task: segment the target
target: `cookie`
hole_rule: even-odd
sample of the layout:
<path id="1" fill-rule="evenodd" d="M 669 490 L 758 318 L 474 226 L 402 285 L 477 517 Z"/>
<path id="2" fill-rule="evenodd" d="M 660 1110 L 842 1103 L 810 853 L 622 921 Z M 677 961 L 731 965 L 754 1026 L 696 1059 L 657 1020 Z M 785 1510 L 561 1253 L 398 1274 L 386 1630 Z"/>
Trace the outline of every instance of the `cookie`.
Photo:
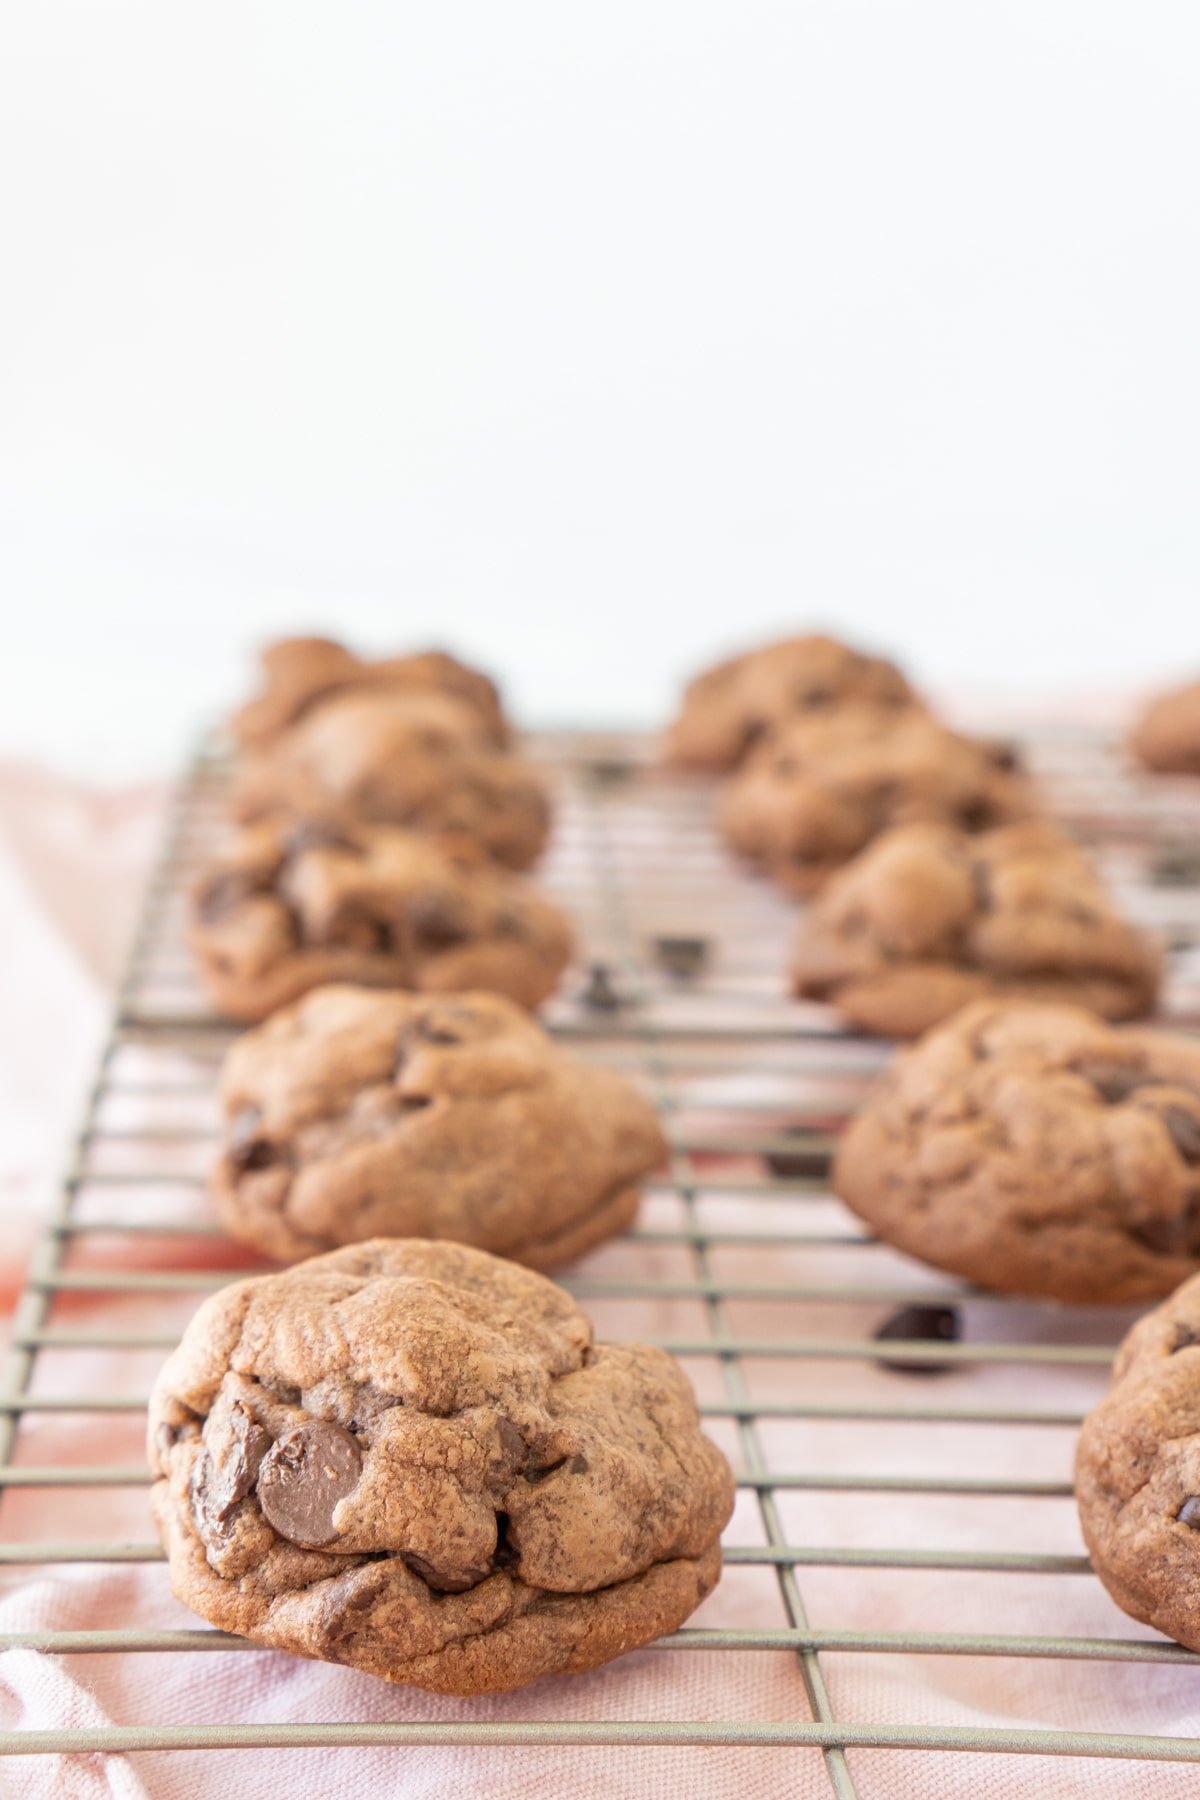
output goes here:
<path id="1" fill-rule="evenodd" d="M 795 720 L 771 733 L 724 787 L 720 807 L 720 822 L 731 845 L 800 896 L 815 892 L 832 872 L 888 827 L 917 820 L 940 821 L 974 833 L 1029 816 L 1036 810 L 1031 788 L 1014 765 L 1013 749 L 981 742 L 950 730 L 922 711 L 846 705 L 827 716 Z"/>
<path id="2" fill-rule="evenodd" d="M 376 1236 L 422 1236 L 471 1244 L 537 1268 L 554 1268 L 631 1225 L 637 1212 L 639 1180 L 667 1159 L 667 1148 L 654 1108 L 621 1074 L 577 1061 L 509 1000 L 482 993 L 442 998 L 328 986 L 315 991 L 240 1038 L 229 1051 L 219 1084 L 226 1136 L 212 1187 L 221 1222 L 232 1235 L 285 1262 Z"/>
<path id="3" fill-rule="evenodd" d="M 1158 1031 L 1110 1026 L 1078 1007 L 987 1001 L 970 1006 L 897 1057 L 837 1146 L 833 1177 L 834 1190 L 882 1239 L 911 1255 L 987 1288 L 1065 1301 L 1114 1304 L 1160 1297 L 1200 1267 L 1200 1046 Z"/>
<path id="4" fill-rule="evenodd" d="M 702 769 L 723 770 L 733 768 L 767 729 L 796 716 L 818 715 L 849 701 L 863 701 L 886 707 L 902 707 L 914 703 L 914 695 L 897 667 L 884 659 L 866 655 L 831 637 L 813 634 L 769 645 L 723 662 L 701 673 L 687 685 L 680 713 L 667 733 L 667 756 L 678 764 Z"/>
<path id="5" fill-rule="evenodd" d="M 1131 735 L 1130 746 L 1135 759 L 1148 769 L 1161 772 L 1200 773 L 1200 682 L 1194 682 L 1161 695 L 1148 706 L 1138 720 Z"/>
<path id="6" fill-rule="evenodd" d="M 1095 1572 L 1118 1605 L 1128 1614 L 1193 1650 L 1200 1650 L 1200 1433 L 1200 1277 L 1191 1278 L 1131 1328 L 1117 1353 L 1110 1391 L 1084 1422 L 1077 1450 L 1075 1484 L 1081 1527 Z"/>
<path id="7" fill-rule="evenodd" d="M 515 1689 L 543 1675 L 580 1673 L 677 1628 L 712 1589 L 720 1573 L 719 1535 L 731 1512 L 734 1485 L 724 1457 L 701 1433 L 693 1393 L 680 1367 L 658 1348 L 594 1344 L 589 1323 L 570 1296 L 542 1276 L 468 1247 L 420 1240 L 375 1240 L 229 1287 L 205 1302 L 155 1383 L 149 1418 L 152 1506 L 177 1598 L 212 1624 L 272 1648 L 353 1666 L 390 1681 L 465 1696 Z"/>
<path id="8" fill-rule="evenodd" d="M 190 896 L 189 941 L 205 985 L 217 1009 L 232 1019 L 251 1023 L 314 987 L 336 981 L 437 993 L 477 988 L 507 995 L 526 1007 L 537 1007 L 554 989 L 571 953 L 568 921 L 556 904 L 461 840 L 440 840 L 386 826 L 270 823 L 242 830 L 195 883 Z"/>
<path id="9" fill-rule="evenodd" d="M 481 720 L 488 741 L 503 746 L 509 735 L 495 684 L 486 675 L 443 651 L 431 651 L 376 660 L 363 659 L 336 641 L 318 636 L 282 639 L 265 647 L 260 655 L 262 691 L 233 714 L 229 727 L 242 749 L 263 748 L 328 697 L 346 691 L 376 690 L 444 693 L 469 705 Z"/>
<path id="10" fill-rule="evenodd" d="M 1051 824 L 1032 822 L 974 836 L 947 826 L 916 824 L 889 830 L 831 878 L 800 922 L 792 970 L 795 993 L 834 1004 L 856 1028 L 887 1037 L 914 1037 L 973 1000 L 995 995 L 1074 1002 L 1115 1021 L 1146 1016 L 1155 1006 L 1162 960 L 1150 939 L 1117 913 L 1090 858 Z"/>
<path id="11" fill-rule="evenodd" d="M 234 815 L 244 823 L 270 818 L 353 820 L 404 825 L 413 830 L 462 833 L 507 867 L 526 869 L 541 853 L 549 830 L 550 810 L 545 786 L 531 763 L 492 747 L 480 715 L 462 699 L 439 692 L 380 688 L 334 694 L 280 736 L 264 751 L 247 757 L 233 786 Z"/>

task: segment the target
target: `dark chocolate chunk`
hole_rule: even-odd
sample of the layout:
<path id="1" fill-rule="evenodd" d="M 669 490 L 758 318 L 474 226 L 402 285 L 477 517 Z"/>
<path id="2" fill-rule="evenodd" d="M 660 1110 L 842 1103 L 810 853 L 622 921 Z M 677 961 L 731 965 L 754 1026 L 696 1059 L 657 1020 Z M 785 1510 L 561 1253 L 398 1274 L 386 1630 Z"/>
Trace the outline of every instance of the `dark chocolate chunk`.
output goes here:
<path id="1" fill-rule="evenodd" d="M 1075 1065 L 1075 1072 L 1088 1081 L 1105 1101 L 1111 1104 L 1117 1104 L 1142 1087 L 1154 1084 L 1155 1078 L 1140 1070 L 1121 1065 L 1090 1061 Z"/>
<path id="2" fill-rule="evenodd" d="M 471 935 L 469 911 L 462 899 L 453 893 L 431 890 L 411 896 L 405 906 L 405 915 L 419 948 L 431 951 L 446 949 L 467 941 Z"/>
<path id="3" fill-rule="evenodd" d="M 654 953 L 659 964 L 672 976 L 679 979 L 693 979 L 700 973 L 706 964 L 709 953 L 709 941 L 702 937 L 659 936 L 654 941 Z"/>
<path id="4" fill-rule="evenodd" d="M 961 1322 L 957 1310 L 952 1306 L 914 1304 L 900 1308 L 889 1316 L 873 1334 L 876 1341 L 911 1340 L 933 1343 L 949 1343 L 958 1341 L 961 1335 Z M 896 1372 L 925 1375 L 945 1373 L 949 1365 L 932 1361 L 910 1361 L 903 1358 L 879 1357 L 880 1365 Z"/>
<path id="5" fill-rule="evenodd" d="M 1200 1496 L 1190 1496 L 1183 1503 L 1176 1515 L 1177 1520 L 1192 1529 L 1200 1529 Z"/>
<path id="6" fill-rule="evenodd" d="M 303 1548 L 320 1549 L 337 1540 L 332 1516 L 338 1503 L 355 1489 L 361 1476 L 362 1455 L 355 1437 L 336 1423 L 318 1420 L 295 1428 L 277 1440 L 262 1464 L 259 1476 L 259 1500 L 264 1516 L 279 1535 Z"/>
<path id="7" fill-rule="evenodd" d="M 613 982 L 610 970 L 602 963 L 592 965 L 588 983 L 581 995 L 582 1002 L 588 1009 L 603 1011 L 619 1010 L 624 1002 Z"/>
<path id="8" fill-rule="evenodd" d="M 276 1161 L 277 1151 L 269 1140 L 258 1133 L 262 1115 L 258 1107 L 248 1106 L 240 1110 L 234 1117 L 229 1127 L 226 1149 L 229 1162 L 240 1173 L 264 1169 Z"/>
<path id="9" fill-rule="evenodd" d="M 362 848 L 346 831 L 327 820 L 310 819 L 301 822 L 292 829 L 285 840 L 284 851 L 286 856 L 295 857 L 310 851 L 320 849 L 330 849 L 361 856 Z"/>
<path id="10" fill-rule="evenodd" d="M 192 1490 L 194 1507 L 211 1528 L 219 1530 L 225 1526 L 238 1504 L 250 1493 L 259 1475 L 260 1468 L 271 1447 L 271 1439 L 266 1430 L 252 1418 L 240 1401 L 235 1401 L 229 1410 L 227 1428 L 223 1431 L 214 1421 L 206 1454 L 198 1464 Z"/>
<path id="11" fill-rule="evenodd" d="M 1184 1162 L 1191 1166 L 1200 1165 L 1200 1120 L 1191 1112 L 1180 1106 L 1168 1106 L 1161 1115 L 1166 1128 Z"/>

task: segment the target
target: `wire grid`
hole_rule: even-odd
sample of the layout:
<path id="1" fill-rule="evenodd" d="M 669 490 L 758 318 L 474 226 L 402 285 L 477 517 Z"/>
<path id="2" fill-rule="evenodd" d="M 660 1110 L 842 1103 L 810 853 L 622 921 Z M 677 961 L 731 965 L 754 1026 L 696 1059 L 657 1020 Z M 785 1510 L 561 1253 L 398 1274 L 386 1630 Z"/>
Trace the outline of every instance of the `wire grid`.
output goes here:
<path id="1" fill-rule="evenodd" d="M 586 952 L 546 1018 L 555 1035 L 645 1083 L 664 1113 L 673 1149 L 669 1172 L 650 1184 L 640 1224 L 625 1240 L 594 1253 L 563 1282 L 588 1303 L 602 1335 L 654 1336 L 689 1367 L 708 1423 L 737 1467 L 740 1507 L 726 1547 L 727 1580 L 758 1578 L 761 1623 L 735 1628 L 685 1627 L 646 1654 L 779 1655 L 800 1677 L 788 1718 L 545 1719 L 172 1727 L 144 1724 L 7 1733 L 6 1754 L 367 1744 L 583 1744 L 805 1746 L 821 1752 L 832 1793 L 855 1795 L 851 1751 L 874 1748 L 1200 1761 L 1200 1740 L 1141 1733 L 973 1727 L 838 1716 L 829 1670 L 845 1654 L 1130 1662 L 1152 1671 L 1200 1658 L 1154 1636 L 1056 1635 L 1055 1583 L 1091 1578 L 1085 1557 L 1055 1544 L 945 1547 L 935 1509 L 1037 1499 L 1060 1519 L 1072 1509 L 1069 1452 L 1081 1415 L 1102 1391 L 1112 1348 L 1131 1314 L 1038 1306 L 970 1289 L 898 1257 L 869 1237 L 826 1191 L 831 1139 L 888 1053 L 885 1046 L 842 1033 L 829 1010 L 785 999 L 781 979 L 795 909 L 767 886 L 734 869 L 714 840 L 706 789 L 656 770 L 640 740 L 564 732 L 535 746 L 560 787 L 560 831 L 544 880 L 574 912 Z M 146 1485 L 142 1461 L 89 1467 L 27 1461 L 21 1440 L 30 1423 L 97 1414 L 137 1423 L 146 1395 L 58 1389 L 40 1377 L 58 1349 L 166 1353 L 199 1297 L 240 1273 L 204 1206 L 205 1171 L 218 1137 L 212 1083 L 231 1030 L 211 1015 L 193 982 L 180 931 L 185 886 L 220 834 L 227 764 L 220 750 L 205 750 L 180 791 L 53 1221 L 36 1251 L 17 1311 L 0 1407 L 0 1516 L 18 1489 L 74 1489 L 83 1512 L 99 1488 Z M 1200 804 L 1187 784 L 1138 782 L 1095 737 L 1073 731 L 1039 735 L 1030 752 L 1057 811 L 1096 847 L 1128 910 L 1161 933 L 1173 959 L 1168 1011 L 1183 1030 L 1200 1023 L 1198 874 L 1191 864 Z M 920 1581 L 1030 1576 L 1046 1585 L 1045 1632 L 840 1626 L 838 1578 L 904 1570 Z M 132 1619 L 105 1630 L 7 1633 L 0 1645 L 74 1654 L 256 1651 L 253 1644 L 204 1627 L 149 1631 Z M 0 1564 L 161 1563 L 155 1542 L 16 1536 L 0 1543 Z M 954 1429 L 1004 1431 L 1012 1447 L 990 1474 L 926 1473 L 929 1442 Z M 901 1305 L 954 1304 L 964 1325 L 959 1341 L 889 1341 L 884 1364 L 873 1331 Z M 906 1496 L 934 1509 L 933 1543 L 890 1542 L 880 1496 Z M 805 1531 L 804 1501 L 835 1495 L 848 1541 Z M 1069 1373 L 1078 1403 L 1052 1410 L 1037 1405 L 1037 1369 Z M 777 1431 L 806 1431 L 805 1467 L 778 1467 Z M 136 1328 L 147 1298 L 179 1304 L 172 1330 Z M 820 1468 L 822 1440 L 867 1459 L 858 1470 Z M 815 1622 L 805 1595 L 817 1581 L 833 1623 Z M 1012 1472 L 1045 1465 L 1034 1444 L 1052 1445 L 1053 1478 Z M 767 1255 L 779 1281 L 738 1273 Z M 86 1301 L 83 1327 L 60 1322 Z"/>

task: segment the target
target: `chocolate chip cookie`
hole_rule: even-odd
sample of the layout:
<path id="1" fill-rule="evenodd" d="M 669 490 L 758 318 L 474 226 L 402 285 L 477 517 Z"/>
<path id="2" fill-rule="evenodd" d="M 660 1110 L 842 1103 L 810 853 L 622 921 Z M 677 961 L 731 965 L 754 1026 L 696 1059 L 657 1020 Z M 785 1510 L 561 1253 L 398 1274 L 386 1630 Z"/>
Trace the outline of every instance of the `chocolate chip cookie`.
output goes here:
<path id="1" fill-rule="evenodd" d="M 1076 1493 L 1082 1530 L 1096 1574 L 1123 1611 L 1192 1649 L 1200 1649 L 1200 1379 L 1200 1277 L 1192 1277 L 1131 1328 L 1117 1353 L 1110 1392 L 1084 1422 L 1076 1459 Z"/>
<path id="2" fill-rule="evenodd" d="M 969 1007 L 897 1057 L 837 1147 L 834 1190 L 880 1237 L 910 1255 L 991 1289 L 1074 1302 L 1125 1303 L 1163 1296 L 1200 1266 L 1200 1046 L 1158 1031 L 1109 1026 L 1081 1008 L 982 1001 Z"/>
<path id="3" fill-rule="evenodd" d="M 1148 769 L 1160 772 L 1200 773 L 1200 682 L 1195 682 L 1160 695 L 1144 711 L 1131 734 L 1130 745 L 1134 757 Z"/>
<path id="4" fill-rule="evenodd" d="M 900 708 L 916 702 L 908 683 L 895 665 L 881 658 L 865 655 L 836 639 L 821 635 L 809 635 L 768 645 L 720 663 L 697 676 L 686 687 L 681 711 L 667 733 L 666 750 L 671 761 L 694 768 L 718 770 L 733 768 L 768 729 L 794 717 L 822 714 L 849 701 L 864 701 L 881 707 Z"/>
<path id="5" fill-rule="evenodd" d="M 276 739 L 266 751 L 247 758 L 235 782 L 232 802 L 235 816 L 245 823 L 270 818 L 353 820 L 404 825 L 413 830 L 462 833 L 507 867 L 526 869 L 544 849 L 551 814 L 545 786 L 530 762 L 490 746 L 482 717 L 463 700 L 443 693 L 382 689 L 333 695 Z"/>
<path id="6" fill-rule="evenodd" d="M 1014 765 L 1013 749 L 976 740 L 951 731 L 922 711 L 852 705 L 822 717 L 795 720 L 771 733 L 724 787 L 719 815 L 729 843 L 792 891 L 804 896 L 817 890 L 829 875 L 888 827 L 917 820 L 941 821 L 973 833 L 1031 815 L 1036 809 L 1030 786 Z"/>
<path id="7" fill-rule="evenodd" d="M 505 994 L 532 1009 L 552 992 L 569 958 L 572 939 L 560 908 L 461 840 L 439 840 L 390 827 L 309 822 L 293 827 L 267 824 L 242 830 L 192 888 L 189 938 L 203 981 L 216 1007 L 230 1018 L 251 1023 L 319 984 L 336 981 L 437 993 L 477 988 Z"/>
<path id="8" fill-rule="evenodd" d="M 388 1680 L 464 1696 L 509 1690 L 547 1674 L 580 1673 L 676 1628 L 714 1587 L 720 1572 L 719 1535 L 731 1512 L 734 1484 L 723 1456 L 701 1433 L 693 1394 L 684 1373 L 661 1349 L 593 1343 L 589 1322 L 566 1293 L 541 1276 L 468 1247 L 417 1240 L 375 1240 L 229 1287 L 205 1302 L 157 1379 L 149 1412 L 152 1505 L 177 1597 L 211 1623 L 276 1649 L 353 1666 Z"/>
<path id="9" fill-rule="evenodd" d="M 973 1000 L 995 994 L 1075 1002 L 1114 1020 L 1142 1017 L 1153 1010 L 1160 976 L 1160 956 L 1150 939 L 1117 913 L 1089 856 L 1052 825 L 1033 822 L 972 836 L 956 828 L 924 824 L 902 826 L 886 833 L 830 878 L 800 923 L 793 965 L 794 991 L 835 1005 L 856 1028 L 888 1037 L 914 1037 Z"/>
<path id="10" fill-rule="evenodd" d="M 554 1268 L 631 1225 L 637 1211 L 639 1180 L 666 1159 L 667 1149 L 654 1108 L 622 1075 L 571 1057 L 510 1001 L 486 994 L 431 998 L 328 986 L 313 992 L 237 1040 L 227 1056 L 220 1083 L 226 1142 L 212 1184 L 218 1212 L 229 1233 L 286 1262 L 375 1236 L 423 1236 L 472 1244 L 537 1268 Z"/>
<path id="11" fill-rule="evenodd" d="M 376 660 L 363 659 L 337 641 L 321 637 L 299 637 L 280 640 L 265 647 L 261 653 L 262 692 L 235 712 L 229 726 L 242 749 L 263 748 L 332 694 L 348 691 L 376 690 L 443 693 L 459 699 L 480 717 L 488 741 L 502 746 L 509 736 L 496 687 L 489 677 L 443 651 L 430 651 Z"/>

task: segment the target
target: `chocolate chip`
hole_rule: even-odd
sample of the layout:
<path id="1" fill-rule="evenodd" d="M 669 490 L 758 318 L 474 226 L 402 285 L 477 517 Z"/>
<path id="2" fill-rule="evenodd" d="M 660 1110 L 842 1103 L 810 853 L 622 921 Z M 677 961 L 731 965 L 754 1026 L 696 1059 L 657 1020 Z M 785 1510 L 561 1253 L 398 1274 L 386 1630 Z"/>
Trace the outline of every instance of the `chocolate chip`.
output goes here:
<path id="1" fill-rule="evenodd" d="M 1190 1496 L 1183 1503 L 1176 1515 L 1177 1520 L 1192 1529 L 1200 1529 L 1200 1496 Z"/>
<path id="2" fill-rule="evenodd" d="M 403 1559 L 406 1565 L 434 1591 L 448 1593 L 461 1593 L 475 1587 L 491 1573 L 490 1569 L 468 1571 L 457 1574 L 443 1573 L 415 1553 L 405 1553 Z"/>
<path id="3" fill-rule="evenodd" d="M 989 751 L 994 767 L 1003 772 L 1013 772 L 1023 768 L 1023 759 L 1019 748 L 1014 742 L 1002 742 L 989 747 Z"/>
<path id="4" fill-rule="evenodd" d="M 1174 1328 L 1174 1338 L 1171 1348 L 1171 1354 L 1175 1354 L 1184 1349 L 1200 1343 L 1200 1336 L 1192 1328 L 1178 1321 Z"/>
<path id="5" fill-rule="evenodd" d="M 503 909 L 492 918 L 491 925 L 493 933 L 498 936 L 521 940 L 526 939 L 529 935 L 526 922 L 521 915 L 510 909 Z"/>
<path id="6" fill-rule="evenodd" d="M 204 923 L 217 923 L 258 891 L 262 891 L 258 882 L 248 870 L 230 869 L 217 873 L 201 886 L 197 898 L 197 910 Z"/>
<path id="7" fill-rule="evenodd" d="M 1168 1106 L 1162 1115 L 1164 1125 L 1184 1162 L 1191 1166 L 1200 1165 L 1200 1121 L 1194 1114 L 1179 1106 Z"/>
<path id="8" fill-rule="evenodd" d="M 831 688 L 817 686 L 801 692 L 798 696 L 799 704 L 805 708 L 819 710 L 833 705 L 837 697 Z"/>
<path id="9" fill-rule="evenodd" d="M 679 979 L 693 979 L 703 970 L 709 954 L 709 943 L 704 937 L 689 937 L 659 936 L 654 941 L 654 953 L 659 964 L 672 976 Z"/>
<path id="10" fill-rule="evenodd" d="M 956 1309 L 949 1306 L 927 1305 L 911 1305 L 900 1308 L 888 1317 L 873 1334 L 876 1341 L 911 1340 L 935 1343 L 957 1342 L 961 1335 L 960 1317 Z M 949 1365 L 930 1361 L 907 1361 L 901 1358 L 880 1357 L 880 1365 L 896 1372 L 925 1375 L 945 1373 Z"/>
<path id="11" fill-rule="evenodd" d="M 991 809 L 988 802 L 982 797 L 976 797 L 962 804 L 958 809 L 957 816 L 962 828 L 967 831 L 980 831 L 986 828 L 991 821 Z"/>
<path id="12" fill-rule="evenodd" d="M 364 905 L 348 900 L 339 908 L 329 924 L 324 941 L 333 946 L 380 954 L 392 954 L 395 949 L 394 933 L 389 922 L 370 912 Z"/>
<path id="13" fill-rule="evenodd" d="M 581 995 L 582 1002 L 588 1009 L 603 1011 L 618 1011 L 624 1003 L 614 984 L 611 973 L 605 964 L 592 964 L 588 983 Z"/>
<path id="14" fill-rule="evenodd" d="M 1179 1257 L 1188 1253 L 1189 1243 L 1189 1230 L 1188 1221 L 1180 1216 L 1151 1219 L 1131 1227 L 1130 1235 L 1152 1253 L 1166 1256 Z"/>
<path id="15" fill-rule="evenodd" d="M 291 830 L 284 843 L 285 856 L 295 857 L 310 851 L 320 849 L 335 850 L 359 856 L 363 854 L 361 846 L 343 830 L 326 820 L 313 819 L 302 821 Z"/>
<path id="16" fill-rule="evenodd" d="M 338 1537 L 332 1519 L 337 1504 L 354 1490 L 361 1476 L 362 1455 L 355 1437 L 336 1423 L 318 1420 L 295 1428 L 276 1441 L 262 1464 L 259 1479 L 259 1499 L 264 1516 L 279 1535 L 303 1548 L 323 1548 Z"/>
<path id="17" fill-rule="evenodd" d="M 419 947 L 433 951 L 449 948 L 468 940 L 471 935 L 469 913 L 463 901 L 453 893 L 432 890 L 414 895 L 405 903 L 405 916 Z"/>
<path id="18" fill-rule="evenodd" d="M 575 1453 L 566 1464 L 568 1473 L 581 1474 L 588 1472 L 589 1465 L 585 1456 L 581 1453 Z"/>
<path id="19" fill-rule="evenodd" d="M 508 1460 L 519 1463 L 523 1461 L 527 1453 L 524 1439 L 518 1428 L 509 1419 L 501 1418 L 497 1427 L 503 1454 Z"/>
<path id="20" fill-rule="evenodd" d="M 249 1106 L 242 1109 L 236 1114 L 229 1127 L 226 1149 L 229 1161 L 237 1172 L 242 1173 L 263 1169 L 271 1165 L 277 1158 L 275 1146 L 266 1138 L 257 1134 L 262 1115 L 257 1107 Z"/>
<path id="21" fill-rule="evenodd" d="M 1075 1072 L 1088 1081 L 1105 1101 L 1111 1104 L 1117 1104 L 1142 1087 L 1154 1084 L 1155 1078 L 1138 1069 L 1095 1061 L 1086 1061 L 1075 1065 Z"/>
<path id="22" fill-rule="evenodd" d="M 804 1141 L 812 1136 L 808 1127 L 793 1127 L 780 1134 L 786 1138 L 796 1138 L 797 1150 L 783 1149 L 763 1153 L 763 1161 L 770 1174 L 782 1180 L 796 1180 L 808 1178 L 820 1179 L 828 1175 L 830 1160 L 828 1150 L 816 1148 L 803 1148 Z"/>
<path id="23" fill-rule="evenodd" d="M 271 1439 L 266 1430 L 252 1418 L 240 1401 L 235 1401 L 229 1411 L 227 1432 L 213 1431 L 214 1442 L 198 1464 L 193 1485 L 193 1503 L 210 1526 L 220 1530 L 225 1526 L 237 1506 L 253 1488 L 263 1462 L 271 1447 Z"/>

